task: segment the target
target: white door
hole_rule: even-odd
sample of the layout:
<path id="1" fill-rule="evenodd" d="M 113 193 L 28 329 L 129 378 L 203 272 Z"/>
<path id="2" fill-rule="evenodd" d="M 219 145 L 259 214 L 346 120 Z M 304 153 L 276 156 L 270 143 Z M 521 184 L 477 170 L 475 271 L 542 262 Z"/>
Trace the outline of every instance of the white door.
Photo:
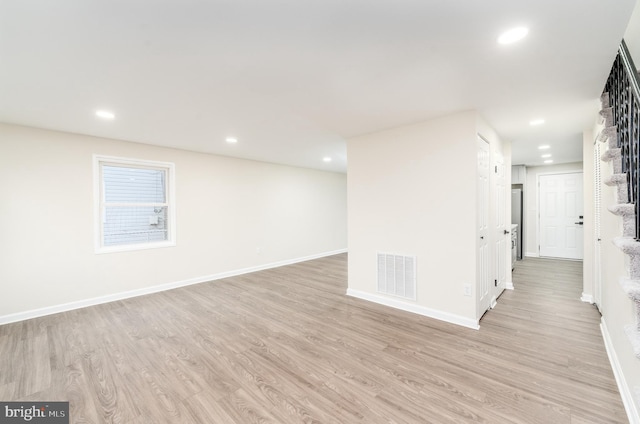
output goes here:
<path id="1" fill-rule="evenodd" d="M 511 267 L 506 263 L 510 263 L 510 250 L 506 247 L 511 245 L 511 241 L 509 229 L 507 229 L 506 214 L 506 186 L 504 160 L 501 155 L 496 155 L 495 170 L 496 176 L 495 215 L 495 249 L 494 253 L 496 266 L 494 284 L 495 288 L 491 307 L 495 306 L 495 299 L 506 287 L 507 271 Z"/>
<path id="2" fill-rule="evenodd" d="M 478 318 L 480 318 L 489 307 L 491 299 L 489 288 L 490 288 L 490 268 L 489 235 L 490 167 L 490 157 L 489 144 L 478 136 L 478 171 L 477 194 L 477 204 L 478 208 L 477 219 L 477 232 L 478 252 L 477 269 L 478 293 L 476 294 L 478 305 Z"/>
<path id="3" fill-rule="evenodd" d="M 540 256 L 570 259 L 583 259 L 583 253 L 583 173 L 567 173 L 565 174 L 541 175 L 539 179 L 539 206 Z"/>
<path id="4" fill-rule="evenodd" d="M 601 265 L 601 190 L 602 177 L 601 164 L 601 153 L 602 155 L 601 143 L 596 141 L 594 148 L 594 232 L 593 236 L 595 249 L 594 252 L 594 301 L 599 310 L 602 312 L 601 301 L 602 286 Z"/>

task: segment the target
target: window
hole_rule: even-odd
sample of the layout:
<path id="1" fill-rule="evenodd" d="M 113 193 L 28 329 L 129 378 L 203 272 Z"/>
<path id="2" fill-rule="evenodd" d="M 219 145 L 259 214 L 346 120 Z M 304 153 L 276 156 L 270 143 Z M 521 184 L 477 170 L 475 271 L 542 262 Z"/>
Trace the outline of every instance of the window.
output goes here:
<path id="1" fill-rule="evenodd" d="M 94 156 L 96 236 L 96 252 L 101 253 L 171 246 L 175 245 L 175 213 L 173 187 L 174 167 L 172 163 L 157 162 L 100 156 Z"/>

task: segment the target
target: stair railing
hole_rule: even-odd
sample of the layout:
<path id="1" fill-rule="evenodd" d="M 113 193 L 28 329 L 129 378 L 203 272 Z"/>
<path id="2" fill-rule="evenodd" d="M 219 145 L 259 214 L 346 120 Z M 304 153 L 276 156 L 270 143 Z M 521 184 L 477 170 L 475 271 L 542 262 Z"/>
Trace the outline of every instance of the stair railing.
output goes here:
<path id="1" fill-rule="evenodd" d="M 629 202 L 634 204 L 635 210 L 635 239 L 640 242 L 640 123 L 640 83 L 637 71 L 624 40 L 620 44 L 616 58 L 605 86 L 604 92 L 609 94 L 609 105 L 611 109 L 612 119 L 617 128 L 618 146 L 621 150 L 622 172 L 626 174 L 628 195 Z"/>

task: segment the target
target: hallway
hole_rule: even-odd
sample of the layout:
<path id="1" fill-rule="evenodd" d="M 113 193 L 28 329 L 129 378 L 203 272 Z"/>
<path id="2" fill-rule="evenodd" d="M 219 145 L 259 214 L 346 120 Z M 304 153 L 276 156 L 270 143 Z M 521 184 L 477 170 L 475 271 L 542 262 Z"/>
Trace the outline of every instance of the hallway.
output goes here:
<path id="1" fill-rule="evenodd" d="M 505 291 L 498 301 L 497 307 L 487 313 L 481 322 L 480 339 L 505 338 L 499 352 L 480 352 L 479 356 L 485 356 L 488 364 L 499 366 L 500 360 L 504 360 L 511 375 L 508 383 L 534 398 L 540 398 L 550 402 L 546 407 L 539 406 L 540 413 L 560 412 L 565 406 L 570 408 L 571 423 L 598 423 L 613 422 L 626 423 L 627 419 L 605 349 L 599 325 L 600 315 L 595 306 L 580 301 L 582 286 L 582 262 L 535 258 L 526 258 L 516 264 L 513 276 L 515 291 Z M 526 397 L 517 401 L 526 403 Z M 561 422 L 551 419 L 547 422 Z"/>

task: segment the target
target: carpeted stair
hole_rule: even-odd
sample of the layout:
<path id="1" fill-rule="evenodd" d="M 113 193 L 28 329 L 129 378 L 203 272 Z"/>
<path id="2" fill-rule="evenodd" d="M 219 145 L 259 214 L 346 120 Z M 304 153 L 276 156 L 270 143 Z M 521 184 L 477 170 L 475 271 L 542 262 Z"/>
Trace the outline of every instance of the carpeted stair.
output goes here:
<path id="1" fill-rule="evenodd" d="M 600 111 L 601 123 L 604 127 L 597 137 L 597 141 L 605 144 L 606 149 L 601 158 L 604 162 L 611 162 L 614 174 L 604 180 L 604 184 L 617 188 L 616 193 L 617 203 L 608 207 L 609 212 L 622 218 L 623 228 L 623 235 L 613 240 L 614 244 L 630 257 L 630 264 L 629 277 L 620 278 L 621 287 L 635 304 L 636 322 L 625 325 L 625 330 L 634 349 L 636 357 L 640 358 L 640 242 L 635 240 L 635 207 L 633 203 L 629 203 L 628 190 L 628 182 L 626 173 L 622 173 L 622 161 L 621 150 L 618 146 L 617 127 L 614 122 L 613 111 L 610 105 L 608 92 L 601 96 L 602 111 Z"/>

